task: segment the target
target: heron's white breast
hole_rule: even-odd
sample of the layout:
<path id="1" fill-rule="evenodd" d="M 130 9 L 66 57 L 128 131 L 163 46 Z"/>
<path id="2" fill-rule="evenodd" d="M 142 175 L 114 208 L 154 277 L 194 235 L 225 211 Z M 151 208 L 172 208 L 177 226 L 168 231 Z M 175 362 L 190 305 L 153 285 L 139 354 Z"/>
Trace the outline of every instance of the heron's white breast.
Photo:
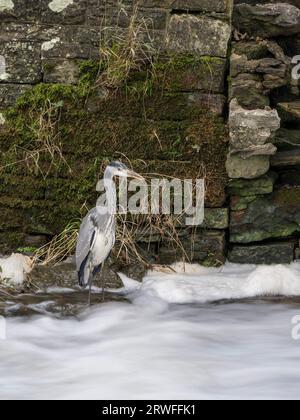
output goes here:
<path id="1" fill-rule="evenodd" d="M 114 245 L 115 240 L 115 236 L 111 236 L 107 237 L 102 233 L 97 232 L 92 252 L 92 255 L 93 263 L 95 266 L 99 265 L 106 260 L 110 253 L 110 252 Z"/>

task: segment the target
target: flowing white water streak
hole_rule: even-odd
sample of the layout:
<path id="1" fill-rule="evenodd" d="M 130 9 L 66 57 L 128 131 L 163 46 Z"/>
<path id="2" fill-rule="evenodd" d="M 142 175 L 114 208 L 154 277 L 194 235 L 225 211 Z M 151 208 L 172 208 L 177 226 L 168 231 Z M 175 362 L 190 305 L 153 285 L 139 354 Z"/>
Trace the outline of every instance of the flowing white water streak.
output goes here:
<path id="1" fill-rule="evenodd" d="M 221 268 L 207 268 L 196 265 L 185 264 L 185 265 L 179 263 L 173 266 L 173 272 L 169 270 L 169 274 L 158 271 L 149 272 L 143 282 L 141 287 L 136 283 L 134 299 L 144 299 L 152 296 L 163 300 L 170 303 L 203 303 L 227 299 L 237 299 L 261 296 L 275 296 L 279 295 L 288 296 L 300 296 L 300 263 L 295 263 L 290 265 L 254 266 L 255 265 L 242 266 L 228 263 Z M 128 280 L 125 276 L 121 275 L 124 283 L 126 284 Z M 132 281 L 129 280 L 130 288 L 132 288 Z"/>
<path id="2" fill-rule="evenodd" d="M 214 291 L 206 294 L 215 298 L 240 296 L 244 297 L 250 281 L 250 295 L 261 293 L 264 280 L 268 285 L 268 293 L 278 293 L 278 286 L 288 288 L 295 294 L 299 280 L 299 265 L 295 264 L 290 267 L 277 266 L 266 268 L 228 266 L 222 271 L 205 269 L 205 280 L 200 278 L 198 267 L 189 267 L 189 273 L 184 278 L 193 284 L 187 287 L 181 282 L 167 280 L 162 290 L 153 285 L 161 280 L 162 284 L 166 281 L 166 274 L 151 274 L 140 289 L 132 292 L 133 304 L 109 303 L 88 311 L 77 320 L 73 319 L 59 320 L 45 317 L 9 319 L 7 323 L 8 340 L 0 342 L 0 398 L 66 398 L 119 399 L 180 398 L 189 399 L 212 398 L 245 398 L 300 399 L 300 342 L 291 338 L 291 318 L 300 313 L 300 306 L 296 304 L 241 303 L 222 305 L 202 304 L 198 303 L 181 305 L 174 303 L 176 297 L 181 302 L 196 301 L 195 295 L 202 296 L 210 285 Z M 171 298 L 162 300 L 167 285 Z M 278 273 L 289 286 L 282 286 Z M 199 281 L 199 287 L 194 286 L 196 276 Z M 217 279 L 221 285 L 217 295 Z M 273 280 L 274 289 L 270 289 Z M 247 283 L 245 291 L 242 285 Z"/>

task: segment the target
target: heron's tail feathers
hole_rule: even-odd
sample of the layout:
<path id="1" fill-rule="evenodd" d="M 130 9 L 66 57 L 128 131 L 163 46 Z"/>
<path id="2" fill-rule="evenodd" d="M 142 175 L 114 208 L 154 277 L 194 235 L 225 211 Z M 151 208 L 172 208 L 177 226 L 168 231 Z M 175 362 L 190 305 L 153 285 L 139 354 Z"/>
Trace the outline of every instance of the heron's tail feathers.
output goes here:
<path id="1" fill-rule="evenodd" d="M 82 263 L 78 272 L 79 285 L 82 289 L 86 289 L 86 288 L 90 283 L 92 280 L 92 274 L 90 269 L 89 258 L 89 254 L 84 260 Z"/>

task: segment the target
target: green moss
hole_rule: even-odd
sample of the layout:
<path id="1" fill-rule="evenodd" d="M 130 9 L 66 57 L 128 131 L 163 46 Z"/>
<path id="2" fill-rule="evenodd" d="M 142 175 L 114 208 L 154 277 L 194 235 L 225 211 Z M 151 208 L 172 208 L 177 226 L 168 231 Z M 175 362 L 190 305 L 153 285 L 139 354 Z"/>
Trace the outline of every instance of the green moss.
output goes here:
<path id="1" fill-rule="evenodd" d="M 73 217 L 78 217 L 81 205 L 93 206 L 97 197 L 96 182 L 103 174 L 103 167 L 109 160 L 128 158 L 135 169 L 142 173 L 156 173 L 185 178 L 206 176 L 208 185 L 206 201 L 208 205 L 221 206 L 225 197 L 224 189 L 227 181 L 225 166 L 227 148 L 227 130 L 223 120 L 210 112 L 201 104 L 190 103 L 188 96 L 159 84 L 157 73 L 169 72 L 167 63 L 162 63 L 154 70 L 147 70 L 133 74 L 126 87 L 117 91 L 112 95 L 104 98 L 101 90 L 94 85 L 102 69 L 98 62 L 88 61 L 80 64 L 80 80 L 77 86 L 56 84 L 38 85 L 21 97 L 13 108 L 6 113 L 8 128 L 5 134 L 0 133 L 0 166 L 19 161 L 17 165 L 6 166 L 0 174 L 0 206 L 16 213 L 20 219 L 14 219 L 15 228 L 23 233 L 53 235 L 60 232 Z M 56 140 L 67 163 L 58 158 L 49 166 L 49 154 L 39 155 L 39 168 L 48 176 L 44 178 L 39 171 L 35 171 L 23 161 L 25 148 L 33 147 L 39 117 L 50 102 L 55 108 L 54 119 Z M 214 65 L 219 59 L 182 57 L 173 60 L 172 67 L 176 72 L 200 65 L 207 69 L 210 62 Z"/>
<path id="2" fill-rule="evenodd" d="M 281 206 L 290 208 L 293 207 L 299 208 L 300 206 L 300 188 L 294 188 L 286 189 L 278 190 L 275 196 L 275 203 Z"/>

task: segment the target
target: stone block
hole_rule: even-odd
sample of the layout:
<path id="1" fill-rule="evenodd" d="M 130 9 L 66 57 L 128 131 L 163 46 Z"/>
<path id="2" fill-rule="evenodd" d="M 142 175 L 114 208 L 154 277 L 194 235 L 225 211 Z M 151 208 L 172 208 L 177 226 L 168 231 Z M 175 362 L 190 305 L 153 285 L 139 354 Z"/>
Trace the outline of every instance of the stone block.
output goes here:
<path id="1" fill-rule="evenodd" d="M 103 3 L 101 4 L 94 2 L 89 4 L 87 10 L 87 21 L 88 25 L 102 27 L 110 27 L 116 26 L 122 28 L 128 28 L 132 21 L 133 11 L 133 7 L 125 7 L 109 6 L 103 7 Z M 166 28 L 167 18 L 168 15 L 166 10 L 161 9 L 147 9 L 139 8 L 135 11 L 134 20 L 137 26 L 140 26 L 141 32 L 148 30 L 163 30 Z"/>
<path id="2" fill-rule="evenodd" d="M 273 238 L 285 238 L 300 233 L 300 189 L 298 185 L 297 187 L 283 188 L 278 190 L 271 194 L 258 197 L 249 204 L 245 210 L 231 212 L 230 229 L 230 241 L 234 243 L 246 243 L 257 242 Z"/>
<path id="3" fill-rule="evenodd" d="M 241 32 L 245 32 L 250 35 L 270 38 L 280 36 L 290 36 L 300 33 L 300 8 L 284 3 L 278 3 L 273 4 L 270 3 L 266 4 L 258 4 L 254 5 L 242 4 L 236 5 L 234 9 L 233 20 L 234 24 Z"/>
<path id="4" fill-rule="evenodd" d="M 203 226 L 207 229 L 227 229 L 229 225 L 229 212 L 228 208 L 205 208 L 204 222 Z"/>
<path id="5" fill-rule="evenodd" d="M 33 16 L 35 20 L 43 23 L 52 24 L 58 24 L 75 25 L 84 24 L 87 4 L 87 0 L 41 0 L 38 2 L 35 0 L 28 0 L 27 11 Z"/>
<path id="6" fill-rule="evenodd" d="M 274 184 L 279 175 L 272 172 L 259 178 L 251 180 L 247 180 L 239 179 L 229 181 L 228 190 L 229 195 L 235 195 L 244 197 L 268 194 L 272 193 L 274 188 Z"/>
<path id="7" fill-rule="evenodd" d="M 78 64 L 76 60 L 66 59 L 55 59 L 51 59 L 43 60 L 43 81 L 46 83 L 55 83 L 76 84 L 79 76 L 79 69 Z"/>
<path id="8" fill-rule="evenodd" d="M 199 263 L 206 266 L 219 266 L 225 262 L 226 244 L 224 231 L 197 230 L 195 234 L 188 233 L 186 237 L 180 239 L 181 247 L 175 249 L 166 243 L 161 246 L 158 253 L 158 260 L 159 264 L 169 265 L 184 259 L 187 261 L 187 257 L 192 262 Z"/>
<path id="9" fill-rule="evenodd" d="M 223 93 L 226 74 L 227 60 L 213 57 L 207 57 L 199 58 L 191 56 L 186 56 L 177 56 L 166 63 L 162 63 L 160 74 L 165 90 L 182 91 L 195 91 L 199 90 L 208 92 L 219 93 Z"/>
<path id="10" fill-rule="evenodd" d="M 234 246 L 229 252 L 228 256 L 228 260 L 233 263 L 242 264 L 265 264 L 269 265 L 274 264 L 290 264 L 294 259 L 295 241 L 291 241 L 287 242 L 278 242 L 261 245 L 238 246 Z"/>
<path id="11" fill-rule="evenodd" d="M 2 56 L 4 61 L 5 71 L 0 74 L 0 81 L 3 81 L 7 83 L 19 83 L 23 84 L 30 83 L 32 84 L 40 82 L 42 78 L 41 73 L 40 44 L 28 42 L 8 42 L 0 45 L 0 56 Z"/>
<path id="12" fill-rule="evenodd" d="M 228 155 L 226 163 L 226 168 L 229 178 L 237 178 L 252 179 L 257 178 L 265 174 L 269 171 L 270 165 L 270 160 L 269 156 L 253 156 L 246 159 L 243 158 L 238 155 Z"/>
<path id="13" fill-rule="evenodd" d="M 288 122 L 294 122 L 299 123 L 300 121 L 300 100 L 295 100 L 297 101 L 287 102 L 282 102 L 278 104 L 278 112 L 283 121 Z"/>
<path id="14" fill-rule="evenodd" d="M 166 49 L 178 53 L 190 53 L 205 56 L 219 57 L 226 58 L 227 54 L 228 43 L 231 35 L 231 26 L 227 22 L 209 17 L 184 14 L 172 14 L 167 30 L 167 36 Z"/>
<path id="15" fill-rule="evenodd" d="M 276 110 L 271 110 L 270 108 L 253 110 L 248 110 L 241 107 L 236 100 L 232 100 L 230 107 L 229 125 L 230 131 L 230 143 L 233 148 L 239 151 L 250 149 L 254 146 L 263 146 L 267 143 L 272 141 L 276 132 L 280 127 L 280 119 Z"/>
<path id="16" fill-rule="evenodd" d="M 0 84 L 0 109 L 4 109 L 14 105 L 17 98 L 23 95 L 24 93 L 32 88 L 33 87 L 29 85 L 7 84 Z"/>

